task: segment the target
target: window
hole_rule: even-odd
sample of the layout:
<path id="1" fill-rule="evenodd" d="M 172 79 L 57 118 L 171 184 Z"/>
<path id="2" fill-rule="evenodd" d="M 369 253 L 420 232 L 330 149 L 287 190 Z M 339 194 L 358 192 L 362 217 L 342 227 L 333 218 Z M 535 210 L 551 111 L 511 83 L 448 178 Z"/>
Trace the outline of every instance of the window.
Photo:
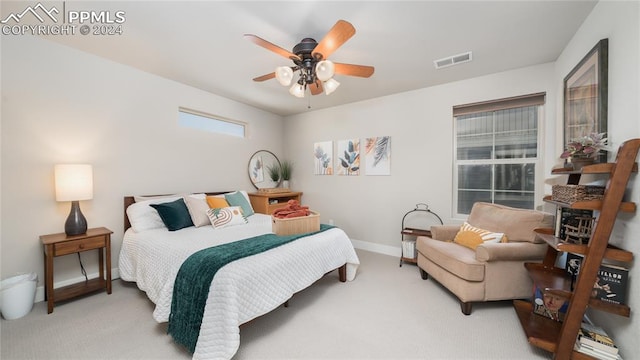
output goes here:
<path id="1" fill-rule="evenodd" d="M 536 193 L 536 185 L 541 183 L 536 177 L 539 160 L 539 128 L 545 94 L 543 93 L 476 104 L 457 106 L 453 108 L 454 118 L 455 149 L 454 172 L 454 210 L 457 215 L 469 214 L 474 203 L 480 201 L 505 205 L 518 208 L 533 209 L 535 205 Z"/>
<path id="2" fill-rule="evenodd" d="M 229 120 L 219 117 L 183 108 L 179 108 L 179 114 L 178 123 L 182 126 L 216 133 L 229 135 L 243 138 L 245 137 L 246 125 L 243 123 L 236 121 Z"/>

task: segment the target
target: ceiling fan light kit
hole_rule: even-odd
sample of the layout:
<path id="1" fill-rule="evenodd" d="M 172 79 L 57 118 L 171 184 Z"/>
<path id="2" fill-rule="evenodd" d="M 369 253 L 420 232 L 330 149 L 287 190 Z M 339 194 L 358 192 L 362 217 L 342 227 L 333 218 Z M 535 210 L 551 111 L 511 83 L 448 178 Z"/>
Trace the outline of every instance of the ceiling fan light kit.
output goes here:
<path id="1" fill-rule="evenodd" d="M 283 66 L 279 66 L 281 67 L 277 67 L 275 72 L 275 76 L 279 83 L 284 86 L 288 86 L 291 84 L 293 77 L 293 70 L 289 67 Z"/>
<path id="2" fill-rule="evenodd" d="M 274 78 L 283 86 L 289 86 L 293 82 L 294 72 L 299 72 L 299 79 L 288 89 L 291 95 L 301 98 L 305 97 L 306 89 L 309 88 L 312 95 L 318 95 L 324 91 L 327 96 L 336 90 L 340 83 L 332 77 L 336 74 L 369 78 L 373 73 L 375 69 L 371 66 L 335 63 L 327 59 L 330 55 L 355 34 L 355 29 L 348 21 L 339 20 L 318 44 L 313 38 L 305 38 L 299 43 L 293 47 L 292 53 L 255 35 L 245 33 L 245 38 L 271 51 L 289 59 L 295 63 L 295 67 L 281 66 L 276 68 L 274 73 L 266 74 L 252 80 L 261 82 Z"/>

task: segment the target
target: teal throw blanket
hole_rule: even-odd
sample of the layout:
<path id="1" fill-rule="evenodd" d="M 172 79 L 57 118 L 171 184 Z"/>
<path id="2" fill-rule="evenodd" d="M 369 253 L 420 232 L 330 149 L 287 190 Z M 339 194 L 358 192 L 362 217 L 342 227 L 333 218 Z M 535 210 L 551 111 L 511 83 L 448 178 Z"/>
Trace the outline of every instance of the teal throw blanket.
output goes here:
<path id="1" fill-rule="evenodd" d="M 319 231 L 294 235 L 280 236 L 271 233 L 208 248 L 198 251 L 185 260 L 178 272 L 174 285 L 170 316 L 169 321 L 168 332 L 176 342 L 185 346 L 192 354 L 195 349 L 202 321 L 205 306 L 212 280 L 219 269 L 230 262 L 266 251 L 285 244 L 300 238 L 318 233 L 334 227 L 329 225 L 321 224 Z"/>

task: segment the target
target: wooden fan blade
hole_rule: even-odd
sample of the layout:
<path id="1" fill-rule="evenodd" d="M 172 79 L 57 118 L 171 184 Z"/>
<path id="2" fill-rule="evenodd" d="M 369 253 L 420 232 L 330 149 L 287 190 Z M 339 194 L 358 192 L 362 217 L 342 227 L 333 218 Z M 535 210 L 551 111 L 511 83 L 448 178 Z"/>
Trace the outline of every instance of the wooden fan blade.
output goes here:
<path id="1" fill-rule="evenodd" d="M 245 34 L 244 37 L 250 41 L 264 48 L 284 57 L 290 59 L 295 60 L 293 59 L 302 60 L 298 56 L 285 49 L 278 46 L 255 35 L 251 34 Z"/>
<path id="2" fill-rule="evenodd" d="M 340 63 L 334 63 L 335 67 L 334 72 L 337 74 L 352 76 L 363 77 L 367 78 L 371 76 L 374 72 L 374 67 L 370 66 L 359 65 Z"/>
<path id="3" fill-rule="evenodd" d="M 275 72 L 274 72 L 267 74 L 254 78 L 253 81 L 260 82 L 268 80 L 275 78 Z"/>
<path id="4" fill-rule="evenodd" d="M 329 58 L 332 53 L 336 50 L 355 34 L 356 31 L 352 24 L 343 20 L 339 20 L 318 44 L 313 51 L 313 56 L 325 59 Z"/>
<path id="5" fill-rule="evenodd" d="M 316 80 L 315 83 L 308 85 L 311 93 L 313 95 L 318 95 L 322 93 L 323 92 L 323 88 L 322 83 L 320 80 Z"/>

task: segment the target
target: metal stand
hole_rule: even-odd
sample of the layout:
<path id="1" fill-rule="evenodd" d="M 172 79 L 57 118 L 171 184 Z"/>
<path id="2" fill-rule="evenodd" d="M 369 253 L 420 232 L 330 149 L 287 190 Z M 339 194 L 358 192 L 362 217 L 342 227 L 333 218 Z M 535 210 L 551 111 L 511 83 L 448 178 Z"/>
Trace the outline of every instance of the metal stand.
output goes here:
<path id="1" fill-rule="evenodd" d="M 423 228 L 407 227 L 405 223 L 409 215 L 416 212 L 423 213 L 428 216 L 437 218 L 440 224 L 443 225 L 442 219 L 435 213 L 430 210 L 427 204 L 423 203 L 418 203 L 414 209 L 409 211 L 404 215 L 402 219 L 401 238 L 401 253 L 400 262 L 399 266 L 401 267 L 403 262 L 404 261 L 412 263 L 417 263 L 417 257 L 412 257 L 415 255 L 410 253 L 411 257 L 404 256 L 409 254 L 405 254 L 405 236 L 413 236 L 417 238 L 417 236 L 431 236 L 431 231 L 427 227 Z M 414 252 L 415 254 L 415 241 L 412 241 L 414 246 Z"/>

